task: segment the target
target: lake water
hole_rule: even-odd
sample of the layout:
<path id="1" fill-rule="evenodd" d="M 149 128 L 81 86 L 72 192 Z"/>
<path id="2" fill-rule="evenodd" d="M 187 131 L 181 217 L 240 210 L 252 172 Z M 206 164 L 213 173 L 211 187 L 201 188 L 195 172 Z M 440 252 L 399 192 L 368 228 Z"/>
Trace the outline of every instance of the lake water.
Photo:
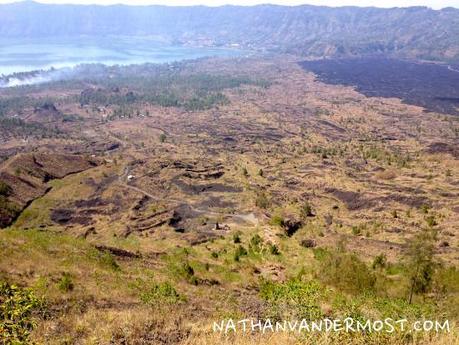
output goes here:
<path id="1" fill-rule="evenodd" d="M 160 43 L 152 39 L 140 38 L 111 37 L 107 38 L 47 39 L 26 39 L 20 40 L 0 39 L 0 75 L 7 75 L 16 72 L 24 72 L 42 69 L 69 67 L 84 63 L 102 63 L 108 65 L 122 65 L 148 63 L 163 63 L 212 56 L 238 56 L 242 54 L 241 50 L 225 48 L 197 47 L 173 46 Z"/>

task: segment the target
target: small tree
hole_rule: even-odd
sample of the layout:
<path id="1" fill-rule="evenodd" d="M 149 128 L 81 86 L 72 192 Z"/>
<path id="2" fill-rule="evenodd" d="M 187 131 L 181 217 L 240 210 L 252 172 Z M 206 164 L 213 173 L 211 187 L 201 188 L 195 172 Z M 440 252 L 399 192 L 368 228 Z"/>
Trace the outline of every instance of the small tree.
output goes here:
<path id="1" fill-rule="evenodd" d="M 163 143 L 165 142 L 167 138 L 165 134 L 163 132 L 159 137 L 160 142 Z"/>
<path id="2" fill-rule="evenodd" d="M 431 286 L 436 267 L 436 263 L 434 257 L 434 247 L 436 239 L 436 231 L 430 229 L 428 230 L 424 230 L 414 237 L 409 246 L 407 254 L 408 268 L 410 283 L 410 289 L 408 301 L 410 305 L 412 302 L 413 295 L 428 292 Z"/>

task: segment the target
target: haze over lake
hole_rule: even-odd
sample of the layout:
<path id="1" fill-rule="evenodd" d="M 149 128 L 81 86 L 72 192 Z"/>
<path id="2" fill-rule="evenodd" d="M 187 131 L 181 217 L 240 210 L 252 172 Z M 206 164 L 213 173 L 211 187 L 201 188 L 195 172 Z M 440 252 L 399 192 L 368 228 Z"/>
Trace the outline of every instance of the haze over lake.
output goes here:
<path id="1" fill-rule="evenodd" d="M 106 38 L 91 38 L 83 37 L 76 39 L 0 39 L 0 75 L 7 75 L 12 73 L 54 68 L 71 67 L 84 63 L 102 63 L 108 65 L 123 65 L 147 63 L 163 63 L 212 56 L 235 56 L 240 55 L 241 51 L 235 49 L 210 47 L 192 47 L 164 44 L 151 39 L 114 37 Z"/>

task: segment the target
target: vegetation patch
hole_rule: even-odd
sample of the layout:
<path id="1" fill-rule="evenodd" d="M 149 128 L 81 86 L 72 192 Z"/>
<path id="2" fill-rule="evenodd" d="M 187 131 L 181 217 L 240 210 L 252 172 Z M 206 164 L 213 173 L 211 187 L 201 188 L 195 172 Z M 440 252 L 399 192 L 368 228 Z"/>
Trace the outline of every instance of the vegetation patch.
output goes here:
<path id="1" fill-rule="evenodd" d="M 323 287 L 315 281 L 303 281 L 296 278 L 283 283 L 262 280 L 260 284 L 260 297 L 268 303 L 268 315 L 265 316 L 277 320 L 286 320 L 290 318 L 295 318 L 313 320 L 320 318 L 323 314 L 319 305 L 320 299 L 324 297 L 323 293 L 324 291 Z"/>
<path id="2" fill-rule="evenodd" d="M 317 277 L 319 279 L 324 283 L 335 287 L 342 291 L 354 293 L 360 293 L 373 290 L 376 282 L 376 276 L 364 262 L 363 262 L 354 254 L 338 250 L 328 251 L 321 262 Z"/>
<path id="3" fill-rule="evenodd" d="M 43 300 L 37 297 L 31 289 L 21 288 L 15 285 L 11 285 L 6 282 L 0 282 L 0 339 L 3 344 L 20 344 L 27 343 L 30 335 L 36 324 L 35 317 L 40 310 L 44 308 L 44 304 Z"/>
<path id="4" fill-rule="evenodd" d="M 157 305 L 166 304 L 175 304 L 181 301 L 183 301 L 186 299 L 184 297 L 179 295 L 175 288 L 169 283 L 165 281 L 165 283 L 154 284 L 153 286 L 146 291 L 141 293 L 140 298 L 143 303 L 153 306 Z"/>

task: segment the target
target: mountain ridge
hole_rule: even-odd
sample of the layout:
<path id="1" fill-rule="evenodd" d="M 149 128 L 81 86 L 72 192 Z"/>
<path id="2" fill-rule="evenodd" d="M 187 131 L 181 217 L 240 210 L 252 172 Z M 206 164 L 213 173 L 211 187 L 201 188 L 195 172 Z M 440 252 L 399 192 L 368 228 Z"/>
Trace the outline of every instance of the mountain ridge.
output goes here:
<path id="1" fill-rule="evenodd" d="M 435 10 L 425 7 L 416 7 L 384 9 L 373 7 L 341 7 L 337 8 L 306 5 L 296 6 L 260 5 L 248 7 L 231 5 L 220 7 L 192 6 L 177 7 L 156 5 L 146 6 L 114 5 L 107 6 L 93 5 L 53 5 L 27 1 L 16 3 L 0 5 L 0 36 L 4 38 L 26 38 L 92 36 L 100 37 L 121 35 L 134 36 L 146 36 L 174 44 L 205 45 L 215 46 L 236 45 L 250 49 L 288 53 L 304 56 L 323 57 L 380 55 L 408 58 L 444 61 L 459 61 L 459 9 L 449 8 Z"/>

